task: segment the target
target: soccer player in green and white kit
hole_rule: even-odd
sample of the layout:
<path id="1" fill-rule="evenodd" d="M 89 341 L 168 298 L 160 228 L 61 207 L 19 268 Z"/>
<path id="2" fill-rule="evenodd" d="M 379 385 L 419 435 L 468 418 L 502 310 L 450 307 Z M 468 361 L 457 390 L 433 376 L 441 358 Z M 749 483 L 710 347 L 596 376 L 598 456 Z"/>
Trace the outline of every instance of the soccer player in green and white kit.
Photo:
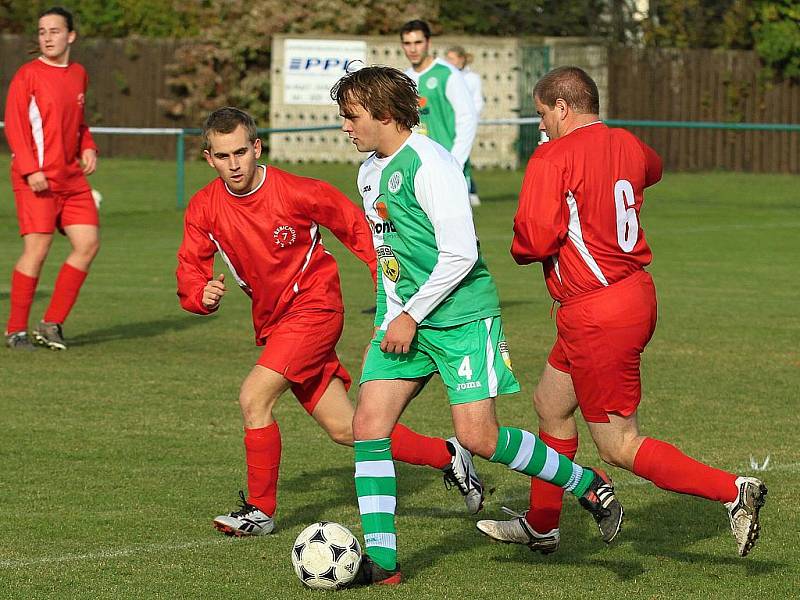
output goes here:
<path id="1" fill-rule="evenodd" d="M 573 493 L 596 520 L 604 540 L 609 543 L 620 530 L 623 511 L 607 478 L 556 453 L 530 432 L 511 427 L 500 427 L 495 416 L 494 397 L 519 391 L 520 387 L 511 370 L 495 285 L 480 255 L 467 194 L 467 184 L 455 159 L 440 145 L 410 130 L 419 122 L 416 87 L 409 77 L 391 67 L 365 67 L 342 78 L 330 92 L 344 120 L 343 128 L 360 152 L 373 152 L 359 170 L 358 185 L 373 232 L 379 266 L 376 332 L 365 357 L 353 429 L 355 441 L 355 479 L 366 549 L 355 583 L 399 583 L 401 577 L 397 562 L 395 526 L 396 483 L 388 436 L 406 406 L 434 373 L 439 372 L 447 388 L 457 439 L 472 452 L 525 474 L 543 479 Z"/>
<path id="2" fill-rule="evenodd" d="M 478 116 L 472 95 L 460 70 L 446 61 L 430 55 L 430 29 L 426 21 L 414 20 L 406 23 L 400 30 L 402 48 L 411 65 L 405 72 L 418 86 L 420 123 L 416 131 L 429 137 L 440 144 L 454 156 L 471 187 L 472 169 L 469 159 L 477 128 Z M 475 194 L 469 201 L 474 207 L 481 203 Z"/>

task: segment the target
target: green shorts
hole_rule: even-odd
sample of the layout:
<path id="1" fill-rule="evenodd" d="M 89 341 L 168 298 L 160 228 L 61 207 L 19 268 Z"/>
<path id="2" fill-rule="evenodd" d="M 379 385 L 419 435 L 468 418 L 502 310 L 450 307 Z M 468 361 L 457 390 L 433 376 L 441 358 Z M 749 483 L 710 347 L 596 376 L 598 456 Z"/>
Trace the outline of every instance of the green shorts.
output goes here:
<path id="1" fill-rule="evenodd" d="M 520 392 L 520 386 L 512 372 L 511 361 L 500 317 L 490 317 L 447 328 L 438 329 L 425 327 L 419 328 L 408 354 L 385 353 L 379 348 L 386 331 L 378 331 L 371 343 L 363 367 L 360 383 L 377 380 L 418 379 L 439 372 L 446 387 L 450 404 L 470 403 L 499 395 Z"/>

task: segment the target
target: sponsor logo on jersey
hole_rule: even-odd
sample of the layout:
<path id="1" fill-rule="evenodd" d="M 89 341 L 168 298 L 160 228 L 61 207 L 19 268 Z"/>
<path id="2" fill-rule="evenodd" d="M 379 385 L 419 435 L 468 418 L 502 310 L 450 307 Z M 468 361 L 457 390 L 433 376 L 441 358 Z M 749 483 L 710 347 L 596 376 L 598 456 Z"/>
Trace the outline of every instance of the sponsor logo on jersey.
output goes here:
<path id="1" fill-rule="evenodd" d="M 431 90 L 435 89 L 438 85 L 438 80 L 434 78 L 430 78 L 426 81 L 426 85 L 425 83 L 427 89 Z"/>
<path id="2" fill-rule="evenodd" d="M 388 188 L 391 193 L 396 193 L 400 188 L 402 184 L 403 180 L 402 175 L 400 171 L 395 171 L 390 177 L 388 181 Z"/>
<path id="3" fill-rule="evenodd" d="M 371 187 L 370 185 L 366 185 L 362 190 L 362 193 L 366 193 L 371 191 Z"/>
<path id="4" fill-rule="evenodd" d="M 390 219 L 387 206 L 381 198 L 383 195 L 381 194 L 373 204 L 373 208 L 381 220 L 377 222 L 370 222 L 373 229 L 374 233 L 380 235 L 391 232 L 396 232 L 396 230 Z"/>
<path id="5" fill-rule="evenodd" d="M 501 340 L 498 345 L 498 349 L 505 364 L 509 370 L 509 371 L 513 371 L 508 344 L 505 340 Z"/>
<path id="6" fill-rule="evenodd" d="M 383 273 L 387 278 L 393 282 L 398 282 L 400 271 L 399 263 L 390 246 L 386 245 L 381 245 L 376 248 L 377 259 Z"/>
<path id="7" fill-rule="evenodd" d="M 479 381 L 468 381 L 470 382 L 458 383 L 456 387 L 457 391 L 462 391 L 468 389 L 477 389 L 482 387 L 481 382 Z"/>
<path id="8" fill-rule="evenodd" d="M 294 228 L 288 225 L 281 225 L 275 229 L 273 233 L 275 244 L 282 248 L 294 244 L 296 240 L 296 232 Z"/>

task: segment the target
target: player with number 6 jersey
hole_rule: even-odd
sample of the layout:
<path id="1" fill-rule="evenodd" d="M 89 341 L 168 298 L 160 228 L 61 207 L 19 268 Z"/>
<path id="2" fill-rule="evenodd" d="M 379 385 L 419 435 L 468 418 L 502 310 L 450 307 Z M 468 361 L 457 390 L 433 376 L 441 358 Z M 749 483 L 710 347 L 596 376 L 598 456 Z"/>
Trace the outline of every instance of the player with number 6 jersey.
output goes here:
<path id="1" fill-rule="evenodd" d="M 578 67 L 561 67 L 550 72 L 536 84 L 533 94 L 542 129 L 551 141 L 540 147 L 530 159 L 519 200 L 511 252 L 518 264 L 542 262 L 547 287 L 559 307 L 556 317 L 557 337 L 534 395 L 542 440 L 571 459 L 577 453 L 578 441 L 574 412 L 579 407 L 602 458 L 610 464 L 622 467 L 662 488 L 725 503 L 740 557 L 747 555 L 760 533 L 759 514 L 767 489 L 761 481 L 716 469 L 690 458 L 671 444 L 639 434 L 637 412 L 641 396 L 640 357 L 655 330 L 657 315 L 656 293 L 652 278 L 645 270 L 652 257 L 639 221 L 644 189 L 660 181 L 663 166 L 656 152 L 628 131 L 608 128 L 599 118 L 599 95 L 595 82 Z M 532 480 L 529 511 L 509 521 L 480 521 L 477 527 L 486 535 L 505 542 L 525 544 L 545 554 L 557 550 L 560 535 L 558 527 L 563 490 L 542 481 Z"/>

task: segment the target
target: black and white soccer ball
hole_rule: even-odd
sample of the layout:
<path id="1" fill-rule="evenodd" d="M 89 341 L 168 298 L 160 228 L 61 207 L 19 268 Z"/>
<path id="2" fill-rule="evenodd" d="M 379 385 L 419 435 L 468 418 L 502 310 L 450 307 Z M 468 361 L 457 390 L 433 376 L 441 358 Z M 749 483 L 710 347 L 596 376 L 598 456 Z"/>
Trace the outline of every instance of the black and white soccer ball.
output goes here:
<path id="1" fill-rule="evenodd" d="M 358 540 L 348 529 L 337 523 L 323 521 L 312 524 L 303 530 L 296 539 L 293 546 L 291 559 L 296 574 L 303 584 L 312 589 L 334 589 L 345 585 L 354 579 L 361 561 L 362 554 Z"/>

